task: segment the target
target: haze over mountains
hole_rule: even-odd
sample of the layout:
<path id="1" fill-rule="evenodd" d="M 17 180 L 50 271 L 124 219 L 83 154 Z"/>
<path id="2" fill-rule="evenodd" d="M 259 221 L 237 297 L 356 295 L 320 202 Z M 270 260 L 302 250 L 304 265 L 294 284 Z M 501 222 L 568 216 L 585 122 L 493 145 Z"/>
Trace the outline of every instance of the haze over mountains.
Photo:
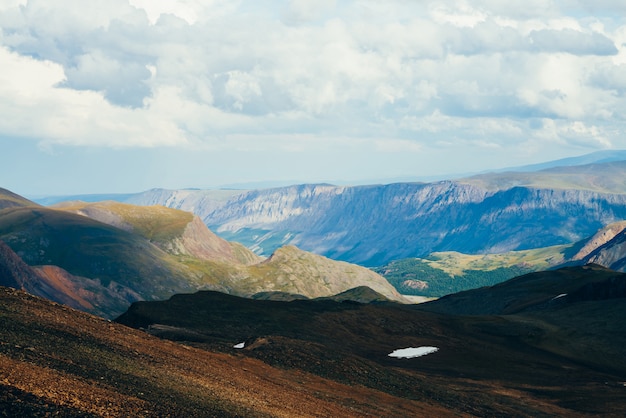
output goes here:
<path id="1" fill-rule="evenodd" d="M 451 251 L 473 254 L 499 253 L 573 243 L 587 238 L 606 225 L 626 218 L 626 162 L 622 151 L 600 153 L 539 165 L 542 170 L 483 174 L 463 179 L 425 183 L 405 183 L 363 186 L 301 185 L 261 190 L 152 190 L 130 196 L 119 196 L 120 200 L 140 205 L 163 205 L 193 212 L 223 239 L 240 242 L 260 255 L 269 255 L 278 247 L 287 244 L 334 259 L 370 266 L 379 266 L 394 260 L 410 257 L 424 257 L 434 252 Z"/>

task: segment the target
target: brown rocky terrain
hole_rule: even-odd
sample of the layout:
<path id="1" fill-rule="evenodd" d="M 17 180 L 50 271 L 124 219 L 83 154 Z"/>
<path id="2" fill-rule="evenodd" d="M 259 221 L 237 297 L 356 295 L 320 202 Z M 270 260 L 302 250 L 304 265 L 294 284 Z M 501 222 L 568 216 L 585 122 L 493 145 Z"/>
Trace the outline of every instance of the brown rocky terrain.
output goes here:
<path id="1" fill-rule="evenodd" d="M 429 399 L 456 413 L 477 416 L 535 417 L 542 416 L 622 416 L 626 403 L 626 335 L 622 319 L 626 313 L 626 275 L 596 266 L 587 266 L 530 274 L 490 288 L 483 288 L 419 305 L 405 305 L 389 302 L 361 303 L 325 299 L 284 301 L 246 299 L 213 292 L 179 295 L 163 302 L 137 302 L 116 321 L 145 330 L 153 335 L 212 351 L 230 353 L 234 351 L 282 369 L 301 370 L 348 385 L 369 387 L 404 399 L 418 401 Z M 408 347 L 437 347 L 437 352 L 416 358 L 389 358 L 391 352 Z"/>
<path id="2" fill-rule="evenodd" d="M 358 385 L 346 385 L 302 371 L 276 368 L 238 353 L 217 353 L 159 339 L 143 332 L 59 305 L 14 289 L 0 288 L 0 416 L 129 417 L 207 417 L 211 416 L 228 417 L 348 417 L 463 416 L 440 405 L 433 399 L 410 400 Z"/>

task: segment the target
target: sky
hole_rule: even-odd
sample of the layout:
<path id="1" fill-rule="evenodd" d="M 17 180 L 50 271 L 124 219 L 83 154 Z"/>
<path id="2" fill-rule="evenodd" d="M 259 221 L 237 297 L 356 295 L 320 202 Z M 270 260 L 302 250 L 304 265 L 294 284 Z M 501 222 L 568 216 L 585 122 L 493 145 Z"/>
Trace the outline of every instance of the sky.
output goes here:
<path id="1" fill-rule="evenodd" d="M 205 188 L 266 183 L 361 183 L 425 178 L 531 164 L 608 149 L 626 149 L 626 2 L 619 0 L 495 0 L 459 1 L 395 0 L 375 1 L 327 0 L 255 1 L 213 0 L 0 0 L 0 186 L 26 196 L 96 193 L 130 193 L 154 188 Z"/>

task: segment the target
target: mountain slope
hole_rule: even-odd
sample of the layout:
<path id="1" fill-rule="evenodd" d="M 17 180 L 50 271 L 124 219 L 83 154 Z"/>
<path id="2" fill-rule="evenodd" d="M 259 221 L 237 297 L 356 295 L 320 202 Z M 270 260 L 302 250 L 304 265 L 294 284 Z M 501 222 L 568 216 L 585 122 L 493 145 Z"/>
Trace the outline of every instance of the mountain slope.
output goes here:
<path id="1" fill-rule="evenodd" d="M 622 160 L 572 166 L 563 166 L 548 168 L 540 171 L 492 173 L 479 175 L 459 180 L 463 184 L 470 184 L 490 190 L 505 190 L 514 187 L 527 187 L 539 189 L 578 190 L 584 190 L 593 192 L 622 194 L 626 193 L 626 161 Z"/>
<path id="2" fill-rule="evenodd" d="M 167 254 L 137 235 L 81 216 L 41 207 L 26 207 L 6 210 L 0 213 L 0 236 L 28 265 L 55 265 L 61 267 L 75 275 L 100 279 L 104 287 L 115 281 L 123 285 L 149 283 L 155 298 L 163 294 L 176 283 L 171 277 L 173 273 L 168 261 Z"/>
<path id="3" fill-rule="evenodd" d="M 17 207 L 32 206 L 39 206 L 33 202 L 6 189 L 0 188 L 0 210 L 7 208 Z"/>
<path id="4" fill-rule="evenodd" d="M 169 205 L 175 195 L 176 205 L 183 206 L 186 199 L 192 199 L 194 210 L 212 230 L 225 239 L 240 242 L 258 254 L 269 255 L 276 249 L 287 244 L 334 259 L 370 266 L 380 266 L 392 260 L 411 257 L 423 257 L 434 252 L 455 251 L 470 254 L 498 253 L 573 243 L 589 236 L 605 225 L 626 219 L 626 162 L 612 162 L 582 167 L 563 167 L 535 173 L 493 174 L 465 180 L 430 183 L 410 183 L 364 186 L 303 185 L 235 193 L 227 200 L 211 200 L 207 194 L 204 208 L 189 190 L 184 197 L 171 191 L 150 202 Z"/>
<path id="5" fill-rule="evenodd" d="M 623 316 L 626 312 L 624 292 L 615 291 L 612 299 L 597 300 L 587 295 L 600 295 L 605 287 L 590 291 L 584 290 L 587 284 L 604 284 L 614 278 L 608 287 L 617 289 L 624 283 L 623 274 L 596 269 L 558 271 L 561 281 L 576 281 L 579 276 L 588 278 L 574 286 L 584 297 L 570 299 L 539 310 L 517 310 L 511 315 L 473 315 L 439 314 L 426 311 L 428 305 L 372 304 L 349 303 L 330 300 L 298 300 L 287 302 L 244 299 L 213 292 L 201 292 L 190 295 L 176 295 L 167 301 L 135 303 L 116 321 L 146 330 L 155 335 L 210 350 L 239 353 L 285 369 L 301 369 L 357 387 L 364 386 L 408 399 L 436 399 L 439 404 L 460 414 L 465 413 L 475 416 L 620 416 L 623 412 L 623 378 L 626 368 L 623 352 L 626 336 L 623 332 Z M 388 355 L 399 348 L 436 347 L 437 351 L 419 358 L 392 358 Z M 542 279 L 525 284 L 531 301 L 547 292 L 553 297 L 552 289 L 546 290 Z M 517 298 L 513 287 L 510 293 L 498 292 L 490 298 L 511 299 L 521 305 L 529 306 L 523 293 Z M 483 289 L 483 298 L 491 290 Z"/>
<path id="6" fill-rule="evenodd" d="M 525 339 L 537 348 L 572 359 L 600 370 L 626 370 L 626 360 L 623 355 L 626 339 L 624 332 L 623 317 L 626 313 L 626 274 L 595 265 L 589 265 L 528 274 L 491 287 L 471 290 L 442 298 L 435 301 L 416 306 L 417 309 L 451 315 L 506 315 L 510 318 L 516 317 L 528 324 L 542 324 L 539 330 L 528 329 Z"/>
<path id="7" fill-rule="evenodd" d="M 158 204 L 193 211 L 218 235 L 228 240 L 240 242 L 260 255 L 268 256 L 283 245 L 295 245 L 302 249 L 334 259 L 370 266 L 380 266 L 394 260 L 412 257 L 424 257 L 434 252 L 454 251 L 469 254 L 497 253 L 569 244 L 582 240 L 608 224 L 626 219 L 626 152 L 612 151 L 547 163 L 539 166 L 520 168 L 517 172 L 491 173 L 458 180 L 427 183 L 405 183 L 363 186 L 302 185 L 259 190 L 153 190 L 134 196 L 133 203 L 148 205 Z"/>
<path id="8" fill-rule="evenodd" d="M 595 265 L 588 265 L 580 267 L 570 267 L 549 271 L 530 273 L 493 286 L 470 290 L 446 296 L 435 301 L 420 305 L 419 308 L 433 312 L 452 314 L 477 315 L 503 315 L 518 314 L 528 311 L 536 311 L 548 309 L 554 305 L 558 307 L 570 301 L 573 294 L 584 293 L 584 289 L 593 287 L 606 282 L 615 284 L 615 294 L 607 293 L 606 297 L 597 299 L 621 299 L 626 298 L 626 274 Z M 595 299 L 589 295 L 589 300 Z M 582 300 L 574 298 L 576 302 Z"/>
<path id="9" fill-rule="evenodd" d="M 38 266 L 39 282 L 53 283 L 57 291 L 64 289 L 75 298 L 81 288 L 85 291 L 80 297 L 86 302 L 81 309 L 107 316 L 118 316 L 132 301 L 165 299 L 173 294 L 208 289 L 218 290 L 243 296 L 250 296 L 263 291 L 288 291 L 310 297 L 328 296 L 362 285 L 370 286 L 388 298 L 398 300 L 403 299 L 384 278 L 362 267 L 350 265 L 307 254 L 294 248 L 281 250 L 271 260 L 265 261 L 239 244 L 230 243 L 216 236 L 195 216 L 186 212 L 159 206 L 145 207 L 109 202 L 90 204 L 82 202 L 70 202 L 53 209 L 36 206 L 8 208 L 0 212 L 0 236 L 29 266 Z M 52 299 L 62 303 L 68 297 L 58 293 Z M 115 303 L 106 304 L 110 295 Z"/>
<path id="10" fill-rule="evenodd" d="M 622 271 L 626 271 L 626 230 L 622 230 L 606 243 L 596 248 L 583 258 L 584 262 L 598 264 L 615 270 Z"/>
<path id="11" fill-rule="evenodd" d="M 0 286 L 4 286 L 24 290 L 34 295 L 58 302 L 73 308 L 105 315 L 111 312 L 122 312 L 131 302 L 142 299 L 139 295 L 131 290 L 118 285 L 106 287 L 102 285 L 100 281 L 72 275 L 60 267 L 48 265 L 46 266 L 30 267 L 2 241 L 0 241 Z"/>
<path id="12" fill-rule="evenodd" d="M 267 290 L 306 295 L 333 295 L 358 286 L 366 286 L 392 300 L 403 301 L 401 295 L 385 280 L 380 280 L 381 276 L 371 270 L 352 264 L 333 260 L 301 250 L 292 246 L 278 248 L 266 261 L 250 267 L 250 275 L 247 280 L 249 285 Z M 297 280 L 298 277 L 306 277 L 308 280 Z"/>
<path id="13" fill-rule="evenodd" d="M 392 417 L 430 415 L 435 416 L 450 415 L 450 411 L 427 399 L 410 400 L 366 388 L 349 386 L 300 371 L 281 370 L 232 352 L 227 354 L 206 351 L 161 340 L 139 331 L 61 306 L 16 290 L 0 288 L 0 327 L 3 331 L 0 347 L 0 414 L 4 416 L 123 417 L 135 416 L 148 417 L 205 417 L 209 416 L 230 417 L 284 417 L 343 416 L 347 417 L 386 416 Z"/>
<path id="14" fill-rule="evenodd" d="M 147 239 L 169 253 L 176 255 L 188 255 L 202 260 L 232 263 L 254 264 L 259 262 L 263 259 L 238 244 L 229 242 L 217 236 L 206 227 L 198 217 L 188 212 L 168 208 L 161 206 L 147 206 L 143 207 L 109 201 L 92 203 L 78 202 L 68 202 L 52 207 L 68 212 L 79 214 L 124 230 L 131 231 Z"/>
<path id="15" fill-rule="evenodd" d="M 560 159 L 537 164 L 528 165 L 519 167 L 514 167 L 497 170 L 499 172 L 526 172 L 539 171 L 557 167 L 576 166 L 601 163 L 620 161 L 626 161 L 626 150 L 607 150 L 603 151 L 599 151 L 579 156 Z"/>
<path id="16" fill-rule="evenodd" d="M 233 293 L 248 296 L 263 291 L 278 291 L 315 297 L 334 294 L 361 285 L 367 286 L 394 300 L 403 300 L 396 290 L 376 273 L 358 266 L 332 260 L 291 247 L 278 248 L 266 261 L 239 244 L 227 242 L 213 234 L 198 218 L 190 213 L 158 206 L 143 207 L 112 202 L 102 202 L 91 204 L 76 202 L 59 206 L 62 210 L 84 215 L 139 234 L 152 242 L 168 253 L 178 256 L 190 256 L 198 260 L 224 263 L 232 265 L 248 265 L 247 269 L 238 269 L 236 276 L 237 283 L 228 287 Z M 229 283 L 222 277 L 223 284 Z M 197 262 L 191 264 L 198 266 Z"/>
<path id="17" fill-rule="evenodd" d="M 280 242 L 290 242 L 304 249 L 332 258 L 371 266 L 380 265 L 394 259 L 424 256 L 433 252 L 454 251 L 469 253 L 494 253 L 572 243 L 591 235 L 604 225 L 626 218 L 626 194 L 610 194 L 581 190 L 539 189 L 516 187 L 506 190 L 491 191 L 472 185 L 448 182 L 430 184 L 398 184 L 383 186 L 358 187 L 306 186 L 251 192 L 239 196 L 204 220 L 223 237 L 240 241 L 251 248 L 270 250 Z"/>

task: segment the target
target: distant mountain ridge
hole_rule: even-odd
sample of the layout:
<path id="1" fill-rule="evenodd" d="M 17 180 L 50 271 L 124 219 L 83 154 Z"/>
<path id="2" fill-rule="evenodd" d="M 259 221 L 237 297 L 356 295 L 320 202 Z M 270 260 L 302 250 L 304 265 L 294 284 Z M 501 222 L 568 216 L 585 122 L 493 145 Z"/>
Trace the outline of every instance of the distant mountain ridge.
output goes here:
<path id="1" fill-rule="evenodd" d="M 588 237 L 606 225 L 626 219 L 626 151 L 607 151 L 520 168 L 518 172 L 489 173 L 458 180 L 427 183 L 402 183 L 362 186 L 336 186 L 325 184 L 307 184 L 259 190 L 171 190 L 155 189 L 123 198 L 137 205 L 162 205 L 193 212 L 213 231 L 224 239 L 239 242 L 260 255 L 268 256 L 281 246 L 291 244 L 305 250 L 331 258 L 367 266 L 381 266 L 391 261 L 412 257 L 424 257 L 434 252 L 456 251 L 468 254 L 486 254 L 570 244 Z"/>
<path id="2" fill-rule="evenodd" d="M 238 196 L 203 220 L 220 235 L 234 241 L 238 241 L 260 253 L 271 251 L 274 246 L 291 243 L 307 250 L 335 259 L 371 266 L 381 265 L 391 260 L 425 255 L 438 251 L 457 251 L 467 253 L 493 253 L 536 248 L 575 242 L 596 232 L 600 227 L 626 218 L 626 194 L 602 193 L 588 190 L 544 189 L 521 187 L 495 191 L 472 185 L 453 182 L 440 182 L 431 184 L 398 184 L 352 188 L 308 185 L 246 193 Z"/>
<path id="3" fill-rule="evenodd" d="M 496 253 L 568 244 L 584 239 L 606 225 L 626 219 L 626 161 L 620 161 L 626 152 L 616 151 L 600 153 L 548 163 L 539 171 L 491 173 L 458 180 L 429 183 L 403 183 L 364 186 L 302 185 L 259 190 L 168 190 L 156 189 L 135 195 L 127 200 L 140 205 L 162 205 L 194 212 L 218 235 L 230 241 L 240 242 L 258 254 L 268 256 L 281 246 L 289 244 L 334 259 L 370 266 L 380 266 L 394 260 L 412 257 L 423 257 L 434 252 L 455 251 L 470 254 Z"/>
<path id="4" fill-rule="evenodd" d="M 565 158 L 546 162 L 515 167 L 511 167 L 497 170 L 493 170 L 493 172 L 526 172 L 539 171 L 552 168 L 584 165 L 620 161 L 626 160 L 626 150 L 605 150 L 591 153 L 580 156 Z"/>

